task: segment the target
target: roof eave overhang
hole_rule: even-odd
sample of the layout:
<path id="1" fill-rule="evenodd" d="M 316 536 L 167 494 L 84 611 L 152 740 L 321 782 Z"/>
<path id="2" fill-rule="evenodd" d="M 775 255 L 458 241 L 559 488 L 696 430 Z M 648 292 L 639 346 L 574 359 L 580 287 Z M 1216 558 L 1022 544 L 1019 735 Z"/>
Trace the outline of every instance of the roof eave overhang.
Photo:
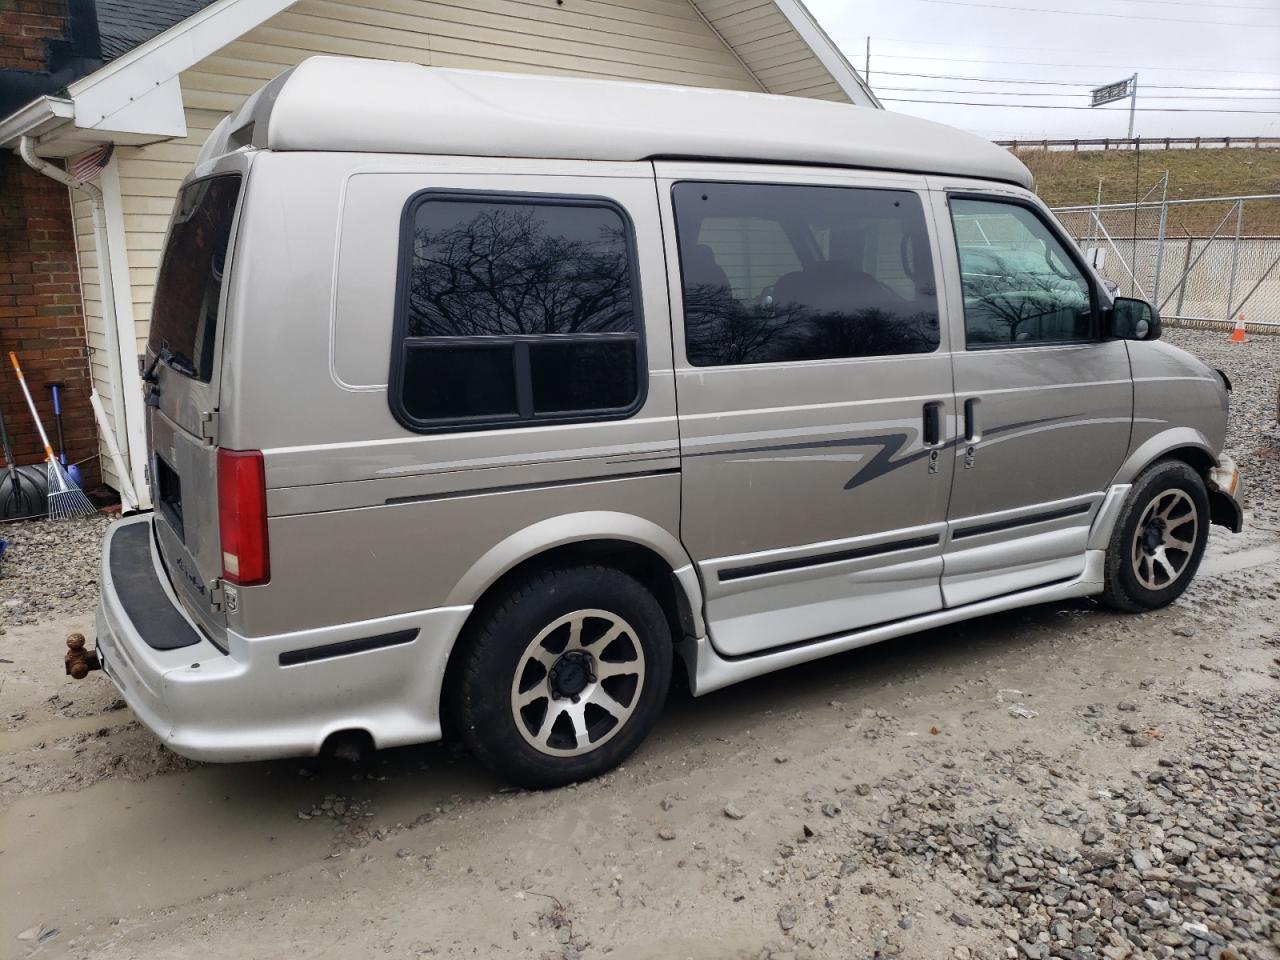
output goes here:
<path id="1" fill-rule="evenodd" d="M 45 156 L 70 156 L 103 142 L 137 145 L 186 136 L 187 130 L 179 78 L 180 73 L 292 4 L 295 0 L 219 0 L 69 86 L 65 98 L 40 97 L 0 123 L 0 148 L 13 148 L 22 135 L 38 137 L 38 152 Z"/>
<path id="2" fill-rule="evenodd" d="M 157 86 L 172 83 L 176 90 L 178 75 L 203 59 L 213 54 L 271 17 L 290 6 L 296 0 L 218 0 L 68 87 L 68 92 L 77 105 L 77 111 L 86 127 L 107 124 L 137 101 L 150 97 Z M 178 90 L 177 104 L 181 109 L 181 98 Z"/>
<path id="3" fill-rule="evenodd" d="M 20 139 L 30 136 L 35 142 L 38 155 L 48 158 L 63 158 L 77 155 L 104 143 L 124 145 L 145 145 L 185 135 L 186 127 L 180 91 L 176 79 L 172 83 L 158 85 L 151 93 L 118 112 L 107 122 L 100 121 L 96 126 L 83 123 L 77 103 L 71 98 L 46 96 L 32 101 L 0 122 L 0 149 L 17 149 Z"/>

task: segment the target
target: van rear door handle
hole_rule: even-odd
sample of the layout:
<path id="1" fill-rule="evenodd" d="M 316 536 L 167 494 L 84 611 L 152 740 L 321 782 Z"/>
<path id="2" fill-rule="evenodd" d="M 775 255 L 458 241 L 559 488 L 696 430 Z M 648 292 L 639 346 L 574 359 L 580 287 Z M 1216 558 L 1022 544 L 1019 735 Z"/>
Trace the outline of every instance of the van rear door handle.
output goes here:
<path id="1" fill-rule="evenodd" d="M 980 428 L 978 422 L 978 407 L 980 402 L 978 398 L 968 398 L 964 404 L 964 420 L 965 440 L 963 460 L 963 469 L 970 470 L 975 466 L 976 460 L 977 446 L 981 439 Z"/>
<path id="2" fill-rule="evenodd" d="M 964 402 L 964 420 L 965 440 L 970 443 L 977 443 L 981 439 L 978 425 L 977 410 L 979 403 L 978 398 L 970 398 Z"/>
<path id="3" fill-rule="evenodd" d="M 941 422 L 942 402 L 934 401 L 925 404 L 923 408 L 923 442 L 925 446 L 935 446 L 939 444 L 941 439 Z"/>

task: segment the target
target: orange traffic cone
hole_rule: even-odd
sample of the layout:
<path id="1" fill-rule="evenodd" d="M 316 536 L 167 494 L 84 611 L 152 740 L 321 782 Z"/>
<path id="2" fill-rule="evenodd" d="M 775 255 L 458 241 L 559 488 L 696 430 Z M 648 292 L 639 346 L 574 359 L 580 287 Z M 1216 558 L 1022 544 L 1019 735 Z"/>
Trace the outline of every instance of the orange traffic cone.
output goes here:
<path id="1" fill-rule="evenodd" d="M 1229 337 L 1229 342 L 1242 343 L 1247 342 L 1248 338 L 1246 332 L 1244 314 L 1240 313 L 1232 331 Z"/>

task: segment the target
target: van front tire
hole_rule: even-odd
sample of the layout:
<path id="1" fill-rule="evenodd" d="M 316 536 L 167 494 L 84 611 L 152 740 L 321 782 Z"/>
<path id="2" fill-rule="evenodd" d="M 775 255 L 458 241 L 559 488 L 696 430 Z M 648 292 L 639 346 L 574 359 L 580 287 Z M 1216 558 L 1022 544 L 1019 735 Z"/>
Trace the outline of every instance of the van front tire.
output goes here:
<path id="1" fill-rule="evenodd" d="M 450 702 L 461 739 L 479 760 L 504 779 L 528 788 L 545 789 L 590 779 L 618 765 L 635 750 L 654 725 L 667 696 L 672 668 L 673 645 L 667 618 L 655 597 L 632 576 L 611 567 L 592 565 L 548 569 L 534 575 L 476 611 L 478 616 L 461 649 Z"/>
<path id="2" fill-rule="evenodd" d="M 1162 461 L 1151 466 L 1136 479 L 1113 532 L 1106 556 L 1104 602 L 1115 609 L 1130 612 L 1158 609 L 1172 603 L 1184 592 L 1197 571 L 1206 547 L 1211 510 L 1204 481 L 1190 465 L 1180 461 Z"/>

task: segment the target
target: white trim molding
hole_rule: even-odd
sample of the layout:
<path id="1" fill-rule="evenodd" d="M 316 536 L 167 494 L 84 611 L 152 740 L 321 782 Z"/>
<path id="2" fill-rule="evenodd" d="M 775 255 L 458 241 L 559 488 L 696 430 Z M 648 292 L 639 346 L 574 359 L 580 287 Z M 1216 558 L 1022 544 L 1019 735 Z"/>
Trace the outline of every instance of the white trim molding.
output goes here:
<path id="1" fill-rule="evenodd" d="M 145 407 L 139 368 L 139 360 L 131 281 L 128 265 L 123 206 L 120 188 L 118 158 L 113 156 L 102 172 L 99 182 L 102 192 L 105 217 L 105 231 L 111 275 L 110 287 L 113 305 L 114 330 L 109 329 L 103 332 L 118 341 L 119 381 L 111 386 L 123 397 L 127 459 L 133 487 L 144 509 L 150 507 L 149 488 L 146 477 L 146 440 Z"/>
<path id="2" fill-rule="evenodd" d="M 774 0 L 775 4 L 854 104 L 884 109 L 873 91 L 815 19 L 801 0 Z"/>

